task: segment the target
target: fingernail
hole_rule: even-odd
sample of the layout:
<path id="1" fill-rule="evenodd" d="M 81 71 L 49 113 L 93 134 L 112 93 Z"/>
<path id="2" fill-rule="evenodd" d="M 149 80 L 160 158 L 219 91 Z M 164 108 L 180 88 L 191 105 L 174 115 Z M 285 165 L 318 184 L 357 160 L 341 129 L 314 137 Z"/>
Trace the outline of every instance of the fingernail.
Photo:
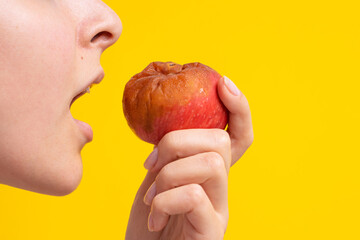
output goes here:
<path id="1" fill-rule="evenodd" d="M 240 95 L 240 91 L 237 87 L 228 77 L 224 76 L 224 82 L 227 88 L 234 96 L 238 96 Z"/>
<path id="2" fill-rule="evenodd" d="M 144 197 L 144 203 L 147 205 L 151 205 L 151 203 L 156 194 L 156 183 L 154 182 L 150 187 Z"/>
<path id="3" fill-rule="evenodd" d="M 157 160 L 158 156 L 158 150 L 156 146 L 150 155 L 149 155 L 144 164 L 144 167 L 148 170 L 152 168 L 155 164 Z"/>
<path id="4" fill-rule="evenodd" d="M 152 213 L 150 212 L 148 220 L 148 227 L 149 231 L 153 232 L 154 230 L 154 224 L 153 220 Z"/>

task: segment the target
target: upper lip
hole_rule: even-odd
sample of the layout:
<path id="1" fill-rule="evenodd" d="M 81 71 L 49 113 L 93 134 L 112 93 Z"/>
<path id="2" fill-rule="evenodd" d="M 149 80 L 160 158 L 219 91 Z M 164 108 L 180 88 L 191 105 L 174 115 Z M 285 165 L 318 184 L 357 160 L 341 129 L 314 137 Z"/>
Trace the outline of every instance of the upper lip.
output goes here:
<path id="1" fill-rule="evenodd" d="M 84 94 L 86 93 L 86 89 L 93 84 L 99 84 L 102 80 L 104 77 L 104 72 L 101 68 L 101 71 L 97 74 L 95 78 L 94 78 L 90 81 L 85 84 L 87 85 L 83 85 L 83 87 L 76 92 L 75 96 L 71 99 L 70 106 L 70 108 L 73 102 Z"/>

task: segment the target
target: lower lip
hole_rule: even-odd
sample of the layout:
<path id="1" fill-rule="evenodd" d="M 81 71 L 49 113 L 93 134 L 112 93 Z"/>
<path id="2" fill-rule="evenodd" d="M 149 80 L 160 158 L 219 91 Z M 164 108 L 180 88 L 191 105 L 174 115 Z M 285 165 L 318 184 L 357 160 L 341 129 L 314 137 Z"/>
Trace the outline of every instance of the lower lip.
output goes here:
<path id="1" fill-rule="evenodd" d="M 77 119 L 74 119 L 79 128 L 82 133 L 86 138 L 88 142 L 91 142 L 93 138 L 93 133 L 92 129 L 90 125 Z"/>

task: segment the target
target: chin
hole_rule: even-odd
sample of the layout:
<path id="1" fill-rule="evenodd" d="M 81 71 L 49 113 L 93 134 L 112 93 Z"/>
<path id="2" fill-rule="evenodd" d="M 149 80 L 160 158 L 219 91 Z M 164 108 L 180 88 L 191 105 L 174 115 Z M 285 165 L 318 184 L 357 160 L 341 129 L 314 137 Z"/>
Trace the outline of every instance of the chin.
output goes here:
<path id="1" fill-rule="evenodd" d="M 64 196 L 68 195 L 76 190 L 80 184 L 82 179 L 83 173 L 83 169 L 81 156 L 80 156 L 74 161 L 69 161 L 73 163 L 74 163 L 62 170 L 57 172 L 57 176 L 51 176 L 52 186 L 48 187 L 47 188 L 47 192 L 46 190 L 45 194 L 56 196 Z"/>
<path id="2" fill-rule="evenodd" d="M 46 168 L 43 172 L 32 176 L 32 178 L 24 179 L 19 184 L 12 184 L 12 186 L 33 192 L 41 194 L 49 195 L 54 196 L 65 196 L 75 191 L 78 187 L 80 185 L 83 173 L 83 169 L 81 156 L 79 156 L 74 159 L 68 159 L 67 163 L 62 163 L 61 166 L 56 164 L 52 164 Z"/>
<path id="3" fill-rule="evenodd" d="M 54 188 L 50 188 L 45 194 L 55 196 L 64 196 L 68 195 L 73 192 L 77 189 L 81 182 L 82 176 L 82 171 L 80 172 L 69 174 L 64 178 L 63 177 L 61 182 L 57 182 L 55 186 L 54 184 Z"/>
<path id="4" fill-rule="evenodd" d="M 87 141 L 86 142 L 82 137 L 81 141 L 68 142 L 65 146 L 58 148 L 63 149 L 62 154 L 55 154 L 53 153 L 49 155 L 44 162 L 46 163 L 47 167 L 44 169 L 48 170 L 43 175 L 45 179 L 38 178 L 40 183 L 42 184 L 42 188 L 37 192 L 44 194 L 55 196 L 64 196 L 68 195 L 76 190 L 80 184 L 82 179 L 83 173 L 83 167 L 81 154 L 82 148 L 86 145 Z M 67 139 L 75 139 L 74 135 L 73 135 Z M 56 156 L 55 158 L 52 156 Z"/>

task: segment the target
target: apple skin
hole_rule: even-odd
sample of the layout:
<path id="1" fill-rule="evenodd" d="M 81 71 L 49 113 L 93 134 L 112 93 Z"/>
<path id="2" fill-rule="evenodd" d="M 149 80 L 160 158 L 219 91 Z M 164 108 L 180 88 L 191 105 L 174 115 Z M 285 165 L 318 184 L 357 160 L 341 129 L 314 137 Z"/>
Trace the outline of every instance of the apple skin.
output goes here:
<path id="1" fill-rule="evenodd" d="M 123 110 L 129 126 L 139 138 L 149 143 L 157 145 L 163 136 L 167 133 L 175 130 L 201 128 L 214 128 L 225 129 L 228 122 L 228 111 L 219 98 L 217 91 L 217 82 L 223 77 L 210 67 L 200 63 L 190 63 L 182 65 L 171 62 L 152 62 L 141 72 L 133 76 L 128 82 L 125 87 L 123 98 Z"/>

